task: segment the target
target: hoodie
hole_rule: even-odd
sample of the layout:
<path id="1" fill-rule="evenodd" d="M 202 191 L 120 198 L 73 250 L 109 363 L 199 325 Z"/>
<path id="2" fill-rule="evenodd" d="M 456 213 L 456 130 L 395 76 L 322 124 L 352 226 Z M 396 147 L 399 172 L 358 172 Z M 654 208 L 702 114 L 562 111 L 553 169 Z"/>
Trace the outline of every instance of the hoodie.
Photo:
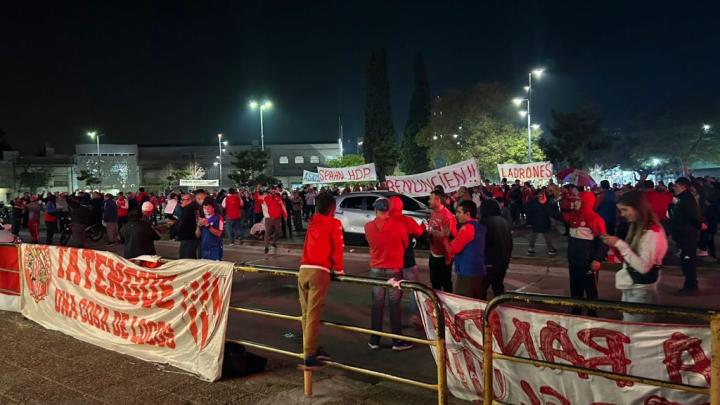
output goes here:
<path id="1" fill-rule="evenodd" d="M 313 268 L 328 272 L 332 271 L 336 274 L 340 275 L 344 274 L 343 269 L 343 264 L 344 245 L 342 229 L 342 225 L 339 220 L 331 216 L 316 213 L 311 219 L 308 225 L 301 261 L 301 268 Z"/>
<path id="2" fill-rule="evenodd" d="M 403 223 L 397 219 L 388 216 L 386 217 L 378 217 L 374 220 L 369 222 L 365 225 L 365 235 L 370 247 L 370 267 L 374 269 L 391 269 L 399 272 L 404 267 L 404 254 L 405 250 L 409 244 L 409 235 Z"/>
<path id="3" fill-rule="evenodd" d="M 580 209 L 576 211 L 569 211 L 564 213 L 564 217 L 569 227 L 568 259 L 570 266 L 576 265 L 589 266 L 592 261 L 601 261 L 605 254 L 606 249 L 599 238 L 600 235 L 606 234 L 606 229 L 604 220 L 593 210 L 595 203 L 595 195 L 590 192 L 581 192 L 579 196 L 581 203 Z"/>
<path id="4" fill-rule="evenodd" d="M 402 214 L 403 208 L 402 199 L 397 196 L 389 197 L 390 209 L 389 213 L 391 218 L 395 219 L 402 223 L 406 230 L 409 237 L 409 242 L 407 247 L 404 252 L 403 263 L 403 268 L 407 268 L 415 266 L 416 262 L 415 261 L 413 243 L 411 243 L 413 238 L 419 238 L 424 233 L 425 229 L 424 224 L 421 228 L 413 218 Z"/>

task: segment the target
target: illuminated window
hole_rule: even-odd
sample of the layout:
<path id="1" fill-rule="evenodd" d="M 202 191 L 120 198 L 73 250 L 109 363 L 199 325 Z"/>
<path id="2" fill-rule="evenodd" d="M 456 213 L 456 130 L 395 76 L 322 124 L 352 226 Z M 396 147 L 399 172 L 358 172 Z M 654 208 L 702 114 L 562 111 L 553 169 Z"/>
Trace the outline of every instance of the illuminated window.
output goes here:
<path id="1" fill-rule="evenodd" d="M 279 163 L 282 164 L 288 164 L 289 162 L 289 160 L 287 156 L 280 156 L 279 159 Z"/>
<path id="2" fill-rule="evenodd" d="M 311 156 L 310 159 L 310 163 L 320 163 L 319 157 L 317 156 Z"/>
<path id="3" fill-rule="evenodd" d="M 295 159 L 295 163 L 298 164 L 304 164 L 304 157 L 302 156 L 296 156 Z"/>

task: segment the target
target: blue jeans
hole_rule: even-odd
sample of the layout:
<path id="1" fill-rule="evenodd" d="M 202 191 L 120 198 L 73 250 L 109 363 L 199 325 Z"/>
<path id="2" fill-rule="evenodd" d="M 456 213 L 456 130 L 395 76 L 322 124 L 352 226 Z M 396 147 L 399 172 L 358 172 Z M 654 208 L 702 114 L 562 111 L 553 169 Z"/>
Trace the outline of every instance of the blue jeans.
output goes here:
<path id="1" fill-rule="evenodd" d="M 383 287 L 372 287 L 372 294 L 371 329 L 379 331 L 382 331 L 386 292 L 387 288 Z M 401 301 L 403 293 L 401 289 L 392 288 L 389 293 L 389 310 L 392 333 L 401 335 Z M 392 278 L 399 279 L 403 276 L 401 272 L 390 269 L 370 269 L 370 277 L 388 280 Z M 375 335 L 371 335 L 370 342 L 373 344 L 379 344 L 380 336 Z M 393 340 L 393 344 L 403 342 L 398 340 Z"/>
<path id="2" fill-rule="evenodd" d="M 417 265 L 410 267 L 402 269 L 402 278 L 408 281 L 417 282 L 419 281 L 419 277 Z M 410 293 L 409 296 L 407 308 L 408 314 L 417 315 L 419 316 L 418 304 L 414 293 Z"/>
<path id="3" fill-rule="evenodd" d="M 233 220 L 226 220 L 225 224 L 230 237 L 230 243 L 233 243 L 237 239 L 242 240 L 244 237 L 244 231 L 242 228 L 241 219 L 235 219 Z"/>
<path id="4" fill-rule="evenodd" d="M 633 288 L 621 290 L 622 294 L 621 302 L 656 304 L 657 302 L 657 291 L 654 289 Z M 623 315 L 623 320 L 629 322 L 653 322 L 654 316 L 649 314 L 631 313 L 624 312 Z"/>
<path id="5" fill-rule="evenodd" d="M 215 246 L 217 247 L 205 248 L 201 248 L 201 259 L 214 260 L 218 261 L 223 259 L 222 258 L 223 253 L 223 249 L 220 245 L 219 247 Z"/>

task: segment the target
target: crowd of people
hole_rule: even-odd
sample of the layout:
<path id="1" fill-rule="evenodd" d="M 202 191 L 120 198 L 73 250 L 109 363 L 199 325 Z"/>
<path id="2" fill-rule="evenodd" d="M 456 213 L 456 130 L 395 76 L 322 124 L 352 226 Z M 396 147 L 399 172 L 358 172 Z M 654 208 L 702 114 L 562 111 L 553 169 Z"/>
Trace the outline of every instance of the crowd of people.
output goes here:
<path id="1" fill-rule="evenodd" d="M 419 281 L 414 249 L 417 239 L 429 238 L 429 278 L 433 289 L 486 300 L 491 289 L 494 296 L 502 294 L 513 248 L 513 235 L 519 228 L 529 229 L 528 254 L 535 255 L 538 235 L 542 233 L 548 257 L 558 255 L 552 232 L 559 227 L 566 238 L 570 296 L 577 298 L 598 299 L 598 272 L 604 260 L 624 263 L 614 278 L 625 302 L 657 303 L 656 288 L 666 254 L 676 253 L 686 280 L 678 295 L 698 294 L 696 264 L 698 256 L 716 257 L 714 238 L 720 216 L 720 184 L 713 178 L 679 178 L 668 185 L 646 180 L 621 186 L 603 180 L 598 187 L 561 186 L 551 181 L 541 186 L 516 181 L 484 184 L 447 193 L 439 186 L 428 196 L 429 220 L 421 223 L 404 215 L 401 197 L 377 198 L 372 205 L 376 216 L 365 225 L 365 236 L 369 246 L 370 276 L 388 281 L 388 287 L 373 287 L 372 294 L 371 328 L 381 331 L 386 301 L 393 334 L 401 335 L 403 290 L 396 288 L 401 280 Z M 332 273 L 343 275 L 343 234 L 341 222 L 335 218 L 335 196 L 361 188 L 306 188 L 290 191 L 278 186 L 252 189 L 232 189 L 211 194 L 203 190 L 156 195 L 143 190 L 116 194 L 85 193 L 25 194 L 12 201 L 12 230 L 17 236 L 22 226 L 28 229 L 33 243 L 40 242 L 39 223 L 42 217 L 47 231 L 45 243 L 51 244 L 58 232 L 70 233 L 70 246 L 84 247 L 88 227 L 103 224 L 108 244 L 123 243 L 123 256 L 155 255 L 154 243 L 164 231 L 179 242 L 179 258 L 222 260 L 224 244 L 237 244 L 257 228 L 263 229 L 266 255 L 279 239 L 300 232 L 306 233 L 298 283 L 303 319 L 305 366 L 314 367 L 327 357 L 317 345 L 317 330 Z M 406 310 L 412 323 L 421 328 L 417 304 L 412 296 Z M 392 349 L 400 352 L 414 347 L 409 342 L 393 340 Z M 380 349 L 380 335 L 373 335 L 367 343 L 372 350 Z M 649 320 L 647 315 L 624 314 L 626 320 Z M 670 251 L 668 234 L 677 249 Z M 598 316 L 594 310 L 588 310 L 588 316 Z M 574 308 L 572 313 L 581 314 L 581 308 Z"/>

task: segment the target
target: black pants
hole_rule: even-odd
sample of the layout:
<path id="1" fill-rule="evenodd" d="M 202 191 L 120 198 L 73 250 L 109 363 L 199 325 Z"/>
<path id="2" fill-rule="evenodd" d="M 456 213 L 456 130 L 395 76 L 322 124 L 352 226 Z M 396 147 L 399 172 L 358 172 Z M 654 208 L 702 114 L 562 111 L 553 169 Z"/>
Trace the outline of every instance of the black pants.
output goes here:
<path id="1" fill-rule="evenodd" d="M 590 264 L 581 264 L 569 264 L 570 288 L 571 297 L 576 298 L 598 299 L 598 291 L 594 272 L 591 269 Z M 572 311 L 573 315 L 578 315 L 582 313 L 581 307 L 574 307 Z M 597 316 L 597 312 L 594 310 L 588 310 L 587 313 L 590 316 Z"/>
<path id="2" fill-rule="evenodd" d="M 487 274 L 483 281 L 481 289 L 481 299 L 487 299 L 487 292 L 490 287 L 492 288 L 494 297 L 500 296 L 505 292 L 504 285 L 504 279 L 507 271 L 507 267 L 500 267 L 488 265 L 486 267 Z"/>
<path id="3" fill-rule="evenodd" d="M 289 234 L 290 238 L 292 238 L 292 222 L 289 218 L 285 219 L 287 218 L 282 217 L 281 219 L 282 225 L 283 234 L 283 238 L 287 238 Z"/>
<path id="4" fill-rule="evenodd" d="M 697 281 L 696 262 L 697 256 L 696 258 L 697 253 L 696 248 L 697 244 L 694 239 L 682 240 L 676 242 L 681 251 L 681 255 L 680 258 L 682 271 L 685 279 L 683 288 L 693 290 L 698 289 Z"/>
<path id="5" fill-rule="evenodd" d="M 47 221 L 45 222 L 46 228 L 46 242 L 47 246 L 52 244 L 54 235 L 57 231 L 57 221 Z"/>
<path id="6" fill-rule="evenodd" d="M 431 285 L 433 289 L 452 293 L 453 290 L 451 273 L 452 263 L 448 266 L 445 262 L 445 257 L 436 257 L 431 255 L 429 259 L 429 268 Z"/>
<path id="7" fill-rule="evenodd" d="M 180 243 L 179 254 L 179 258 L 183 258 L 196 259 L 197 257 L 197 239 L 191 239 L 189 240 L 182 240 Z"/>

